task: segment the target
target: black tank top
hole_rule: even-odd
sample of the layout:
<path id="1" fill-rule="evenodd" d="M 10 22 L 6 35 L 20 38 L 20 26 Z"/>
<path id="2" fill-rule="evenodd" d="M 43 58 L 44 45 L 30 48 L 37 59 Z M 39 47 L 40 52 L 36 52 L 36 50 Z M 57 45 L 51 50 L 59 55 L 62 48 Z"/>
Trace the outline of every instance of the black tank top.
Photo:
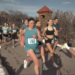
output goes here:
<path id="1" fill-rule="evenodd" d="M 47 26 L 46 35 L 54 35 L 54 27 L 53 30 L 49 31 Z"/>

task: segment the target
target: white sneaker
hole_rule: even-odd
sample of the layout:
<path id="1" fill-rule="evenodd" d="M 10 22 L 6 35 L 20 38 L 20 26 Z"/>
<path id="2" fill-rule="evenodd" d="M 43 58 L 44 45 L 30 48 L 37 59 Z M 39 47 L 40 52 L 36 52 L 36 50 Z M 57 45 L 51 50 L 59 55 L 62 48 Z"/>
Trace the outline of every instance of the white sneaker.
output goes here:
<path id="1" fill-rule="evenodd" d="M 26 70 L 27 66 L 27 62 L 28 64 L 27 60 L 24 60 L 24 67 Z"/>
<path id="2" fill-rule="evenodd" d="M 14 48 L 14 47 L 15 46 L 11 47 Z"/>
<path id="3" fill-rule="evenodd" d="M 44 63 L 43 66 L 43 70 L 47 71 L 48 69 Z"/>
<path id="4" fill-rule="evenodd" d="M 0 47 L 1 49 L 1 44 Z"/>
<path id="5" fill-rule="evenodd" d="M 54 61 L 53 66 L 55 69 L 59 68 L 59 67 Z"/>
<path id="6" fill-rule="evenodd" d="M 29 56 L 28 53 L 27 56 Z"/>
<path id="7" fill-rule="evenodd" d="M 61 49 L 66 49 L 67 45 L 68 47 L 67 43 L 64 43 L 61 47 Z"/>

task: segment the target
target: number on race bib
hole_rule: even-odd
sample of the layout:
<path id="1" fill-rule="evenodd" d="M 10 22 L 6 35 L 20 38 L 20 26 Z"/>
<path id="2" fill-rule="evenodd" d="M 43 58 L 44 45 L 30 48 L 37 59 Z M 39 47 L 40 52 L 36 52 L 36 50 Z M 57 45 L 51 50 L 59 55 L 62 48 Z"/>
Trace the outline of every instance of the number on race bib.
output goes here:
<path id="1" fill-rule="evenodd" d="M 13 32 L 16 32 L 16 30 L 13 30 Z"/>
<path id="2" fill-rule="evenodd" d="M 36 44 L 36 39 L 32 38 L 29 38 L 28 40 L 28 44 Z"/>
<path id="3" fill-rule="evenodd" d="M 7 32 L 8 31 L 4 31 L 5 35 Z"/>

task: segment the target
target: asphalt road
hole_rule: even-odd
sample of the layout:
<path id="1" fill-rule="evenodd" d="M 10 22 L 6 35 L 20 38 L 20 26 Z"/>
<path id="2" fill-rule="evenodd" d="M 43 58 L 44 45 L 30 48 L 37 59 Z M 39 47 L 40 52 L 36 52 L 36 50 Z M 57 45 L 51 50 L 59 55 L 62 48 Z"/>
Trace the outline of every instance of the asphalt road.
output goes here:
<path id="1" fill-rule="evenodd" d="M 3 41 L 2 44 L 2 48 L 0 50 L 0 58 L 2 62 L 1 61 L 2 64 L 7 70 L 9 74 L 35 74 L 34 69 L 34 64 L 35 63 L 31 62 L 28 64 L 28 68 L 26 69 L 23 68 L 23 62 L 27 57 L 27 53 L 26 55 L 25 49 L 20 46 L 19 42 L 18 41 L 15 45 L 15 47 L 13 50 L 12 46 L 12 42 L 10 41 L 6 44 L 8 44 L 7 48 L 5 50 L 4 43 Z M 55 56 L 54 54 L 55 61 L 59 66 L 59 68 L 57 69 L 53 68 L 52 61 L 51 61 L 49 52 L 46 53 L 45 51 L 46 63 L 46 64 L 49 69 L 48 71 L 43 71 L 42 68 L 42 60 L 40 54 L 36 54 L 39 60 L 40 70 L 40 74 L 62 74 L 60 75 L 65 74 L 75 74 L 75 57 L 71 55 L 72 54 L 68 52 L 70 51 L 64 50 L 60 50 L 60 49 L 58 46 L 55 51 Z"/>

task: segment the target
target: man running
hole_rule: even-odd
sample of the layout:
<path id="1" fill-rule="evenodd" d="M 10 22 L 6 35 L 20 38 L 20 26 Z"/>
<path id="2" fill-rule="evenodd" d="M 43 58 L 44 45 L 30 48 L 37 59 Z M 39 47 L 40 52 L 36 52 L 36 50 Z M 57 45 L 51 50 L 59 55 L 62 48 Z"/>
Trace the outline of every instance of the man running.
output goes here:
<path id="1" fill-rule="evenodd" d="M 15 45 L 14 47 L 15 39 L 17 39 L 17 27 L 16 29 L 15 24 L 12 24 L 11 32 L 12 36 L 13 47 L 14 49 Z"/>
<path id="2" fill-rule="evenodd" d="M 7 44 L 6 44 L 8 36 L 8 28 L 6 23 L 4 23 L 4 26 L 2 28 L 4 37 L 5 47 L 7 47 Z"/>
<path id="3" fill-rule="evenodd" d="M 28 23 L 29 27 L 23 30 L 20 37 L 22 40 L 21 36 L 24 35 L 25 37 L 25 49 L 27 53 L 29 56 L 25 62 L 24 60 L 24 64 L 26 68 L 27 67 L 27 63 L 32 60 L 34 63 L 34 69 L 36 74 L 39 75 L 39 62 L 37 57 L 35 53 L 36 52 L 38 51 L 38 41 L 42 41 L 42 39 L 40 33 L 38 29 L 34 28 L 34 24 L 35 22 L 33 18 L 30 18 L 28 21 Z M 21 43 L 22 45 L 22 41 L 20 41 Z M 37 37 L 38 37 L 38 38 L 37 39 Z"/>
<path id="4" fill-rule="evenodd" d="M 45 57 L 44 52 L 44 48 L 41 41 L 37 41 L 39 42 L 38 46 L 40 51 L 38 52 L 41 52 L 41 56 L 43 60 L 43 70 L 48 70 L 48 69 L 45 64 Z M 40 32 L 41 35 L 41 23 L 38 19 L 38 21 L 36 21 L 36 27 Z"/>
<path id="5" fill-rule="evenodd" d="M 21 30 L 25 30 L 23 29 L 28 28 L 28 19 L 26 18 L 23 25 L 22 25 L 20 29 L 20 33 L 23 31 Z M 24 40 L 25 42 L 24 38 L 24 34 L 22 37 L 22 42 L 21 46 L 24 47 Z"/>
<path id="6" fill-rule="evenodd" d="M 3 32 L 0 26 L 0 48 L 1 48 L 2 36 Z"/>
<path id="7" fill-rule="evenodd" d="M 54 18 L 54 24 L 53 22 L 52 26 L 55 27 L 58 33 L 62 30 L 60 27 L 60 25 L 58 23 L 58 18 Z M 55 44 L 53 47 L 53 51 L 54 51 L 58 43 L 58 36 L 55 35 L 54 39 L 56 43 Z"/>

